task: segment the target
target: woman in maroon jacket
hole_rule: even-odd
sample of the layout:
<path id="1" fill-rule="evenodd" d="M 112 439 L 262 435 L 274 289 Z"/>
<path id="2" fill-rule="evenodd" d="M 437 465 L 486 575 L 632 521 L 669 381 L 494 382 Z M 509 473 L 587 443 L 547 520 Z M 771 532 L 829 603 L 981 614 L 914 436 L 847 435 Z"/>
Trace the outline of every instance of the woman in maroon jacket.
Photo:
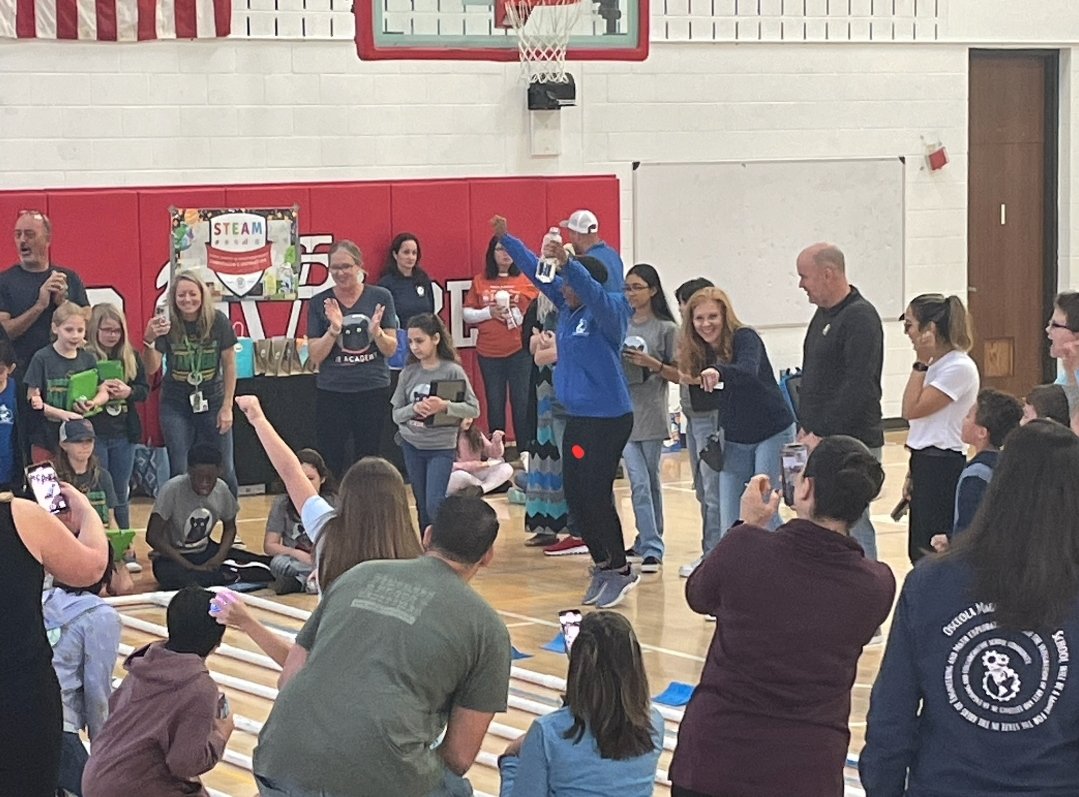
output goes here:
<path id="1" fill-rule="evenodd" d="M 688 580 L 686 587 L 687 602 L 695 612 L 716 615 L 717 625 L 700 682 L 686 710 L 670 771 L 673 797 L 789 797 L 793 795 L 840 796 L 844 791 L 843 769 L 849 741 L 850 694 L 862 649 L 888 614 L 895 592 L 895 580 L 888 566 L 866 559 L 860 546 L 849 537 L 849 531 L 881 488 L 884 470 L 863 443 L 847 436 L 826 437 L 813 451 L 796 482 L 794 508 L 798 516 L 772 533 L 764 530 L 778 508 L 779 498 L 766 476 L 754 476 L 740 502 L 742 522 L 725 536 Z"/>

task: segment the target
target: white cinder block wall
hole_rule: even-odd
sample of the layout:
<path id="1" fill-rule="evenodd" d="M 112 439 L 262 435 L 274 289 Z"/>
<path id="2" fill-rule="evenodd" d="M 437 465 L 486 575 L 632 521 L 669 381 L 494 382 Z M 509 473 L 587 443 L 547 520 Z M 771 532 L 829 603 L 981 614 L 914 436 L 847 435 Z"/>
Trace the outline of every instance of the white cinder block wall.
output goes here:
<path id="1" fill-rule="evenodd" d="M 936 43 L 827 44 L 656 42 L 644 64 L 576 64 L 579 104 L 561 113 L 562 151 L 558 157 L 531 157 L 528 118 L 516 65 L 451 62 L 360 62 L 348 40 L 235 40 L 131 45 L 32 42 L 0 43 L 0 188 L 214 183 L 614 172 L 623 180 L 623 252 L 632 260 L 632 162 L 906 155 L 906 292 L 963 292 L 966 286 L 967 46 L 1043 45 L 1063 47 L 1061 92 L 1060 261 L 1062 285 L 1079 284 L 1079 160 L 1070 154 L 1079 102 L 1076 60 L 1067 44 L 1079 41 L 1079 11 L 1063 0 L 1032 3 L 1009 0 L 949 0 Z M 911 354 L 897 322 L 887 323 L 885 414 L 895 417 Z M 764 331 L 777 368 L 799 363 L 801 330 Z M 929 174 L 923 166 L 922 137 L 942 139 L 953 162 L 941 173 Z M 858 263 L 849 264 L 856 284 Z"/>

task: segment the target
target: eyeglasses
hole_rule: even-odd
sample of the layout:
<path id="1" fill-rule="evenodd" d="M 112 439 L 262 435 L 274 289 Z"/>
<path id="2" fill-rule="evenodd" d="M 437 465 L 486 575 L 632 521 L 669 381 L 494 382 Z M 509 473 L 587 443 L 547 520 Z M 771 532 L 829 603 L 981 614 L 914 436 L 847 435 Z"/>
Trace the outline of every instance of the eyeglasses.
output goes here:
<path id="1" fill-rule="evenodd" d="M 644 291 L 649 290 L 649 285 L 632 285 L 626 284 L 623 289 L 625 293 L 636 293 Z"/>

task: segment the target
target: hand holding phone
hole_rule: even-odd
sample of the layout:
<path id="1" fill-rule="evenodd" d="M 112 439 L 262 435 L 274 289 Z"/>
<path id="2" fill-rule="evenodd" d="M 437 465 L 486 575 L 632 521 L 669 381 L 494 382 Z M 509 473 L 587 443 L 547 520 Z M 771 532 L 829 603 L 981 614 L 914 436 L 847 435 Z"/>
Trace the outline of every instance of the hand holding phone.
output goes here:
<path id="1" fill-rule="evenodd" d="M 62 492 L 60 483 L 55 468 L 51 462 L 44 462 L 27 467 L 25 471 L 28 483 L 37 503 L 53 515 L 58 515 L 68 512 L 70 507 Z"/>
<path id="2" fill-rule="evenodd" d="M 808 446 L 801 443 L 784 444 L 781 453 L 781 486 L 784 503 L 789 507 L 794 507 L 795 487 L 798 476 L 804 469 L 808 459 Z"/>

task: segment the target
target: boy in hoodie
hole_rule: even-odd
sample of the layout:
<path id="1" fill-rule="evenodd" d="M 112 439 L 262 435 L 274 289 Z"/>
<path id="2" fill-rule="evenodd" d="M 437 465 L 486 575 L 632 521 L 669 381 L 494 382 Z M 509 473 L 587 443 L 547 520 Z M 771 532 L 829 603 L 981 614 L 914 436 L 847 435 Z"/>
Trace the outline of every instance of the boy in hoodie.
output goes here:
<path id="1" fill-rule="evenodd" d="M 53 666 L 60 684 L 63 707 L 63 736 L 58 787 L 67 792 L 80 796 L 82 775 L 88 756 L 79 734 L 83 727 L 87 729 L 91 742 L 96 741 L 108 715 L 108 703 L 112 690 L 112 677 L 121 636 L 121 623 L 116 610 L 102 600 L 98 594 L 111 577 L 114 568 L 111 561 L 106 573 L 97 584 L 81 589 L 58 584 L 42 593 L 42 607 L 45 627 L 53 652 Z"/>
<path id="2" fill-rule="evenodd" d="M 208 612 L 213 593 L 193 586 L 177 592 L 167 608 L 168 641 L 143 646 L 124 662 L 128 675 L 110 700 L 110 715 L 94 745 L 82 779 L 83 797 L 125 797 L 133 793 L 165 797 L 209 797 L 198 777 L 213 768 L 222 756 L 234 726 L 231 716 L 219 717 L 220 694 L 205 665 L 205 658 L 219 646 L 225 629 Z"/>

